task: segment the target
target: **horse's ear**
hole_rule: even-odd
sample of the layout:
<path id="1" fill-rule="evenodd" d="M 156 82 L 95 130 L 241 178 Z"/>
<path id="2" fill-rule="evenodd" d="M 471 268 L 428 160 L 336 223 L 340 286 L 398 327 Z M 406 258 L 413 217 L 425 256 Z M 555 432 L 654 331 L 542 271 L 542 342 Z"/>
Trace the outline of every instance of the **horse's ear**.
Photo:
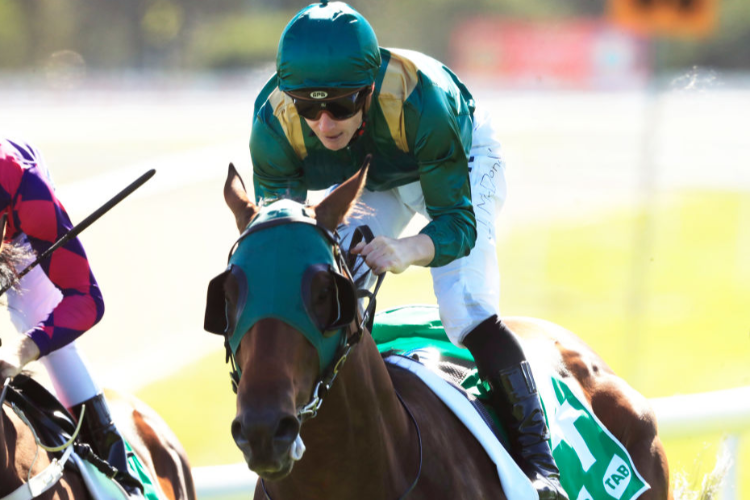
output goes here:
<path id="1" fill-rule="evenodd" d="M 228 174 L 224 188 L 224 197 L 227 204 L 235 217 L 238 228 L 241 233 L 245 228 L 258 212 L 258 207 L 249 199 L 242 179 L 232 163 L 229 163 Z"/>
<path id="2" fill-rule="evenodd" d="M 367 174 L 371 159 L 371 155 L 368 155 L 365 160 L 360 170 L 350 178 L 341 184 L 314 208 L 317 221 L 329 230 L 334 231 L 343 222 L 354 206 L 361 192 L 365 185 Z"/>

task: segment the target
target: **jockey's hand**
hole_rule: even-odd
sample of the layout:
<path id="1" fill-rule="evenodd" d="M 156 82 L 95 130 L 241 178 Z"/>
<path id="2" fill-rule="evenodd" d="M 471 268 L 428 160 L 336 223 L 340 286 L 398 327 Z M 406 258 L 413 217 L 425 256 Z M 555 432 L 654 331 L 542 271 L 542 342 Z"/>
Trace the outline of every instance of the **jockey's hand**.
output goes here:
<path id="1" fill-rule="evenodd" d="M 7 378 L 12 378 L 19 374 L 25 365 L 34 360 L 38 359 L 40 352 L 38 347 L 31 338 L 24 336 L 13 339 L 7 344 L 3 344 L 0 348 L 0 380 L 4 380 Z"/>
<path id="2" fill-rule="evenodd" d="M 411 265 L 427 266 L 433 260 L 435 252 L 434 244 L 431 238 L 423 233 L 418 235 L 397 239 L 380 236 L 376 237 L 368 244 L 361 242 L 351 249 L 351 253 L 362 255 L 365 259 L 367 264 L 375 274 L 379 275 L 389 271 L 396 274 L 401 273 Z"/>

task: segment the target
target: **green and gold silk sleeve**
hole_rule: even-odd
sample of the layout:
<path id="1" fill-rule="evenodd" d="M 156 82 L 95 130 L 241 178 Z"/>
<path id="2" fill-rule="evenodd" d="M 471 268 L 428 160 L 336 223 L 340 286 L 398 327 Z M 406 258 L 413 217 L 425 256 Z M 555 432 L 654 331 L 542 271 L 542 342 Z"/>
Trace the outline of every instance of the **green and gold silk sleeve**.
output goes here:
<path id="1" fill-rule="evenodd" d="M 458 258 L 468 255 L 475 243 L 477 235 L 475 215 L 472 207 L 467 154 L 464 144 L 471 145 L 472 123 L 471 110 L 461 108 L 460 99 L 450 103 L 451 96 L 436 84 L 422 85 L 421 100 L 421 113 L 418 119 L 413 150 L 418 161 L 421 184 L 427 211 L 432 220 L 420 232 L 431 237 L 435 246 L 435 256 L 429 267 L 440 267 Z"/>

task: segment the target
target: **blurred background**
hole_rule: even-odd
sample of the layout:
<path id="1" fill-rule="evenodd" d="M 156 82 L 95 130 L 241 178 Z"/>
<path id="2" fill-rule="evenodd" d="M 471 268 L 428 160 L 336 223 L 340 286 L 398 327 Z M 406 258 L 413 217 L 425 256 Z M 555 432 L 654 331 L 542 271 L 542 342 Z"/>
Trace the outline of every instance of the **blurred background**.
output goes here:
<path id="1" fill-rule="evenodd" d="M 350 2 L 371 21 L 382 46 L 415 49 L 442 60 L 464 80 L 481 105 L 492 112 L 503 140 L 510 194 L 498 222 L 503 314 L 541 317 L 558 323 L 581 336 L 622 376 L 650 399 L 750 386 L 750 3 L 739 0 L 567 0 L 381 0 L 373 2 Z M 248 147 L 254 98 L 272 73 L 279 36 L 289 19 L 308 2 L 288 0 L 104 0 L 1 0 L 0 13 L 0 130 L 34 143 L 45 155 L 60 195 L 76 223 L 149 168 L 157 168 L 156 178 L 81 235 L 106 301 L 105 319 L 79 341 L 103 384 L 137 394 L 163 415 L 185 445 L 194 467 L 241 462 L 228 430 L 235 411 L 221 339 L 201 330 L 207 281 L 223 270 L 237 230 L 221 195 L 227 164 L 232 160 L 250 186 L 252 175 Z M 728 456 L 730 484 L 720 498 L 750 498 L 750 427 L 745 423 L 676 432 L 663 429 L 674 482 L 685 498 L 718 463 Z M 409 303 L 435 303 L 428 271 L 417 268 L 387 279 L 378 300 L 381 309 Z M 12 327 L 4 324 L 0 336 L 11 335 Z"/>

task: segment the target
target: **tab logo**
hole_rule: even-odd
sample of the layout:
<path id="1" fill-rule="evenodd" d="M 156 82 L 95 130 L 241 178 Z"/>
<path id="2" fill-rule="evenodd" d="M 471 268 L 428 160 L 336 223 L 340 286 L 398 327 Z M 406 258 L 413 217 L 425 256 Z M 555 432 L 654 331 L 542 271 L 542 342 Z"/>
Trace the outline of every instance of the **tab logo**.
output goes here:
<path id="1" fill-rule="evenodd" d="M 632 471 L 629 465 L 620 457 L 615 455 L 608 466 L 603 480 L 603 484 L 608 494 L 617 499 L 621 498 L 630 482 L 632 475 Z"/>
<path id="2" fill-rule="evenodd" d="M 328 97 L 328 93 L 324 91 L 314 91 L 310 93 L 310 97 L 314 99 L 323 99 L 327 97 Z"/>

